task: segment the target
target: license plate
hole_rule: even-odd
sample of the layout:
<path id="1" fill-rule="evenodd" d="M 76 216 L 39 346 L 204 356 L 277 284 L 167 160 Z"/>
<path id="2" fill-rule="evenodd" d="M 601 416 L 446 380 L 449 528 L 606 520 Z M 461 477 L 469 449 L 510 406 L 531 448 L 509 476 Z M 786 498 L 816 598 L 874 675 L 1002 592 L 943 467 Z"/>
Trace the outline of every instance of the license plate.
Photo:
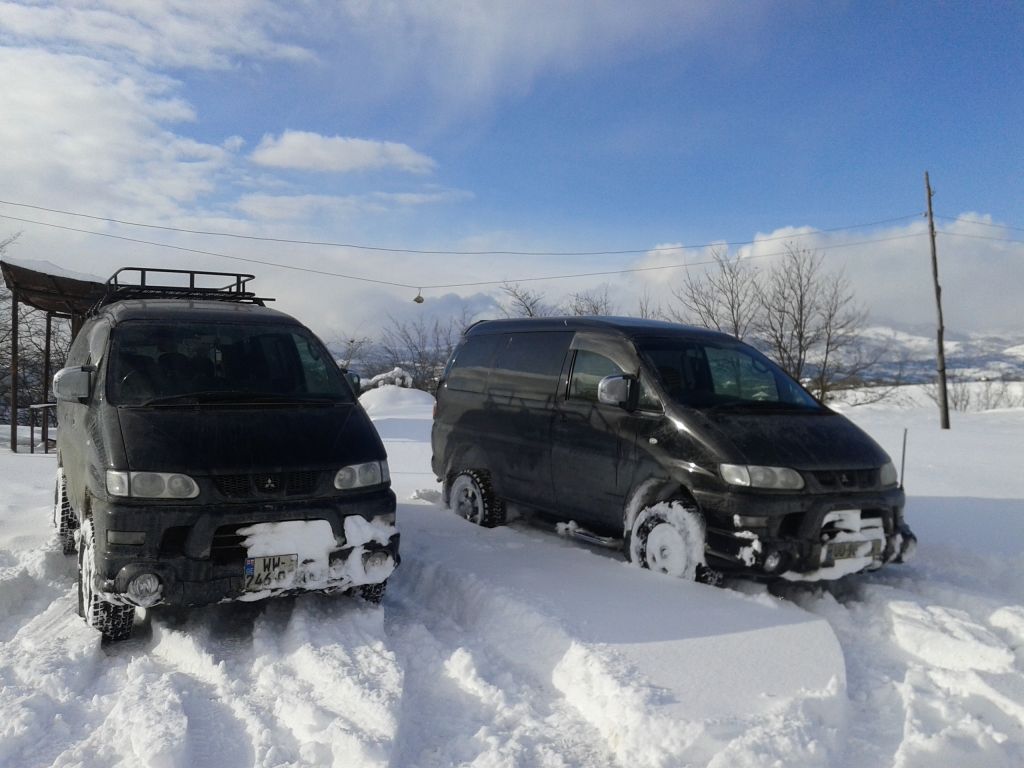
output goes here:
<path id="1" fill-rule="evenodd" d="M 289 585 L 297 567 L 297 554 L 287 555 L 255 557 L 246 559 L 244 570 L 244 589 L 248 591 L 259 591 Z"/>
<path id="2" fill-rule="evenodd" d="M 860 553 L 864 548 L 865 541 L 851 541 L 834 543 L 830 545 L 830 552 L 833 560 L 848 559 L 860 556 Z M 870 541 L 870 551 L 864 554 L 875 557 L 881 552 L 881 543 L 878 539 Z"/>

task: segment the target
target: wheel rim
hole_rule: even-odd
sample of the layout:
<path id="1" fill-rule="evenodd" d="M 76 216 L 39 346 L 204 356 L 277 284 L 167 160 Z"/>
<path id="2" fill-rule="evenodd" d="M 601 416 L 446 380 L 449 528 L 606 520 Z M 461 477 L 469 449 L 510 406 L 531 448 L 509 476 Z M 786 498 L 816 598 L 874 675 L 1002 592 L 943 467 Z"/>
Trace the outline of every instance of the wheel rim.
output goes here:
<path id="1" fill-rule="evenodd" d="M 460 516 L 472 522 L 477 523 L 482 519 L 483 511 L 483 500 L 479 489 L 470 481 L 460 478 L 456 483 L 456 487 L 453 493 L 453 509 Z"/>
<path id="2" fill-rule="evenodd" d="M 649 569 L 677 577 L 683 577 L 693 566 L 691 560 L 689 543 L 678 528 L 666 522 L 660 522 L 652 527 L 647 536 L 645 558 L 646 564 Z"/>

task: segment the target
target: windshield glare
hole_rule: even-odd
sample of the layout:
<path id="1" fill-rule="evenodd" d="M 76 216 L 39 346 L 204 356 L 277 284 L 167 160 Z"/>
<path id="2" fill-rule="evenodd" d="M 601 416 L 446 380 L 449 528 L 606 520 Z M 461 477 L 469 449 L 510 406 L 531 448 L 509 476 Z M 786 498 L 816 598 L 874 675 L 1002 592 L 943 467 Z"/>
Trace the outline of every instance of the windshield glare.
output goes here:
<path id="1" fill-rule="evenodd" d="M 275 397 L 299 401 L 313 399 L 353 402 L 353 395 L 343 376 L 321 343 L 301 326 L 266 324 L 212 323 L 185 323 L 172 326 L 147 323 L 124 323 L 114 331 L 108 369 L 108 398 L 113 404 L 140 405 L 153 401 L 202 393 L 209 396 L 221 395 L 219 402 L 243 401 L 255 397 Z"/>
<path id="2" fill-rule="evenodd" d="M 777 366 L 757 351 L 739 343 L 706 342 L 680 339 L 657 339 L 638 342 L 638 351 L 669 397 L 680 404 L 696 408 L 712 408 L 722 406 L 779 407 L 821 410 L 822 406 Z"/>

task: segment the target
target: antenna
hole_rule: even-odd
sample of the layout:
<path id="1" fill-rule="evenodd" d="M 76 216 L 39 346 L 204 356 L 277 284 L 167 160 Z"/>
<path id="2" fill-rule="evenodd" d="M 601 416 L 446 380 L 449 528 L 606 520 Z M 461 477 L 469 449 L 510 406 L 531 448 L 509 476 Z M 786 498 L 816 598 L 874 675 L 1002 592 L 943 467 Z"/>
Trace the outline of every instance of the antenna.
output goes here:
<path id="1" fill-rule="evenodd" d="M 900 475 L 899 487 L 902 489 L 904 486 L 904 475 L 906 452 L 908 429 L 905 427 L 903 431 L 902 450 L 901 454 Z"/>

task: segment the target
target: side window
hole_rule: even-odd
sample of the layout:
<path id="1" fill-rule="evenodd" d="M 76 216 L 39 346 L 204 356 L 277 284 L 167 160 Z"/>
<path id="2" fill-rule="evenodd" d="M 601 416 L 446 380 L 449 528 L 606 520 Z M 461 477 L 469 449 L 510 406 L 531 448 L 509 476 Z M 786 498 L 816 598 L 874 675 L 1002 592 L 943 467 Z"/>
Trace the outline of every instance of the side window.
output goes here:
<path id="1" fill-rule="evenodd" d="M 447 377 L 447 387 L 450 389 L 478 393 L 484 392 L 492 361 L 500 341 L 504 341 L 508 337 L 500 335 L 479 335 L 468 338 L 455 352 Z"/>
<path id="2" fill-rule="evenodd" d="M 499 350 L 489 384 L 489 391 L 495 396 L 532 399 L 546 399 L 554 396 L 558 385 L 558 380 L 569 344 L 573 334 L 569 332 L 530 332 L 510 334 L 506 345 Z"/>
<path id="3" fill-rule="evenodd" d="M 598 399 L 598 384 L 606 376 L 622 374 L 622 369 L 611 360 L 599 354 L 584 350 L 578 350 L 573 365 L 569 388 L 569 398 L 573 400 L 579 400 L 597 403 Z"/>
<path id="4" fill-rule="evenodd" d="M 312 339 L 293 333 L 292 336 L 296 346 L 304 374 L 306 392 L 320 393 L 332 391 L 335 387 L 332 386 L 333 380 L 328 367 L 336 365 L 321 350 Z"/>
<path id="5" fill-rule="evenodd" d="M 100 321 L 89 332 L 87 336 L 88 351 L 87 364 L 97 366 L 99 366 L 105 353 L 110 332 L 110 327 L 106 321 Z"/>
<path id="6" fill-rule="evenodd" d="M 81 329 L 71 346 L 68 353 L 66 362 L 67 366 L 79 366 L 86 365 L 89 355 L 89 337 L 96 326 L 89 327 L 88 325 Z"/>

